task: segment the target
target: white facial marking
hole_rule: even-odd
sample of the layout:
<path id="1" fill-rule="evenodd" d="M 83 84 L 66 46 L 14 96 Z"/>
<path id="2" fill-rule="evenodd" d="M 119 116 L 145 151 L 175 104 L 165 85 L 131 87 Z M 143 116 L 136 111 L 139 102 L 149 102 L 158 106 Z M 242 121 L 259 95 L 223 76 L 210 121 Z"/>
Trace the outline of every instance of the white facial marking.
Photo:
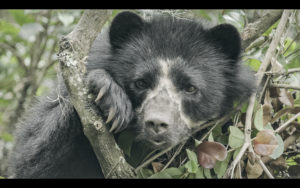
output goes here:
<path id="1" fill-rule="evenodd" d="M 192 121 L 189 117 L 185 115 L 182 109 L 182 103 L 181 105 L 182 98 L 181 96 L 176 89 L 169 76 L 170 66 L 177 60 L 164 59 L 166 60 L 160 59 L 158 59 L 158 62 L 161 68 L 162 74 L 158 83 L 157 87 L 155 87 L 155 89 L 150 91 L 145 100 L 143 104 L 146 104 L 148 101 L 160 94 L 160 92 L 164 90 L 167 91 L 167 94 L 170 100 L 177 105 L 179 112 L 181 118 L 189 128 L 196 127 L 194 126 L 199 126 L 203 121 L 196 122 Z M 143 105 L 136 111 L 140 113 L 143 108 Z"/>

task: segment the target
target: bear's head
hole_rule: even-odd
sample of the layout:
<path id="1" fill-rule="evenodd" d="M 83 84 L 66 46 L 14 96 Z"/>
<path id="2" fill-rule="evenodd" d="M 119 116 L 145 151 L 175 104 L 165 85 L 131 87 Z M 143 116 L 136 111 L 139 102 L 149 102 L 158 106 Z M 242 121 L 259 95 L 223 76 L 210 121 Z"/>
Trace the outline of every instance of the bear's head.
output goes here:
<path id="1" fill-rule="evenodd" d="M 152 146 L 156 148 L 164 148 L 175 144 L 190 135 L 192 128 L 204 121 L 219 117 L 230 110 L 234 100 L 240 100 L 249 96 L 252 90 L 254 81 L 252 74 L 240 64 L 241 44 L 240 35 L 236 28 L 228 24 L 223 24 L 210 28 L 206 28 L 198 21 L 176 18 L 169 16 L 156 16 L 149 20 L 145 20 L 132 12 L 122 12 L 115 17 L 108 32 L 110 48 L 110 62 L 106 69 L 129 96 L 136 114 L 132 124 L 137 130 L 139 139 L 145 140 Z"/>

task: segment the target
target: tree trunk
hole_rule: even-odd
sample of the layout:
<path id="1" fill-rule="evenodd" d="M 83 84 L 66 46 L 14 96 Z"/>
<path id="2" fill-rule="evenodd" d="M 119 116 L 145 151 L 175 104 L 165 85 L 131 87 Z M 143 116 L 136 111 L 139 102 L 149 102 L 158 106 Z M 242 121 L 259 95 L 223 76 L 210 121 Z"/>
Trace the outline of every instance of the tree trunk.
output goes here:
<path id="1" fill-rule="evenodd" d="M 66 85 L 70 94 L 70 99 L 80 118 L 83 126 L 84 133 L 90 142 L 96 155 L 105 177 L 108 178 L 131 178 L 135 177 L 134 170 L 125 160 L 122 150 L 118 147 L 112 134 L 108 130 L 102 119 L 97 114 L 96 109 L 88 102 L 88 90 L 84 83 L 84 76 L 86 69 L 85 70 L 84 60 L 88 53 L 92 43 L 111 14 L 111 11 L 105 10 L 86 10 L 74 30 L 60 41 L 60 49 L 58 56 L 60 63 L 60 69 Z M 85 108 L 89 105 L 89 109 Z"/>

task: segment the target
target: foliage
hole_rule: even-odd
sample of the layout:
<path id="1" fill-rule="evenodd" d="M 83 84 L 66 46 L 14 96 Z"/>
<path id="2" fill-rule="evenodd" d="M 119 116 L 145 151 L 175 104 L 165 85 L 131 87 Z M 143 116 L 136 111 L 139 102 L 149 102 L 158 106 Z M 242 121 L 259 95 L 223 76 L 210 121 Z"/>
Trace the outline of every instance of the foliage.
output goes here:
<path id="1" fill-rule="evenodd" d="M 80 16 L 81 11 L 70 11 L 30 10 L 0 10 L 3 16 L 0 20 L 0 68 L 0 125 L 8 124 L 10 120 L 8 118 L 16 108 L 20 108 L 19 104 L 22 97 L 24 99 L 31 98 L 34 94 L 41 95 L 48 91 L 53 86 L 52 81 L 56 76 L 52 65 L 56 62 L 56 49 L 57 42 L 62 36 L 71 31 Z"/>
<path id="2" fill-rule="evenodd" d="M 54 85 L 54 80 L 57 76 L 53 65 L 56 63 L 56 57 L 57 45 L 62 36 L 68 33 L 74 28 L 75 24 L 79 19 L 81 15 L 82 10 L 0 10 L 0 142 L 12 142 L 13 138 L 12 134 L 15 128 L 15 124 L 29 104 L 34 100 L 35 96 L 41 96 L 48 92 Z M 0 158 L 0 175 L 5 171 L 4 162 L 1 162 L 8 156 L 3 154 L 3 158 Z M 3 152 L 1 147 L 0 154 Z"/>

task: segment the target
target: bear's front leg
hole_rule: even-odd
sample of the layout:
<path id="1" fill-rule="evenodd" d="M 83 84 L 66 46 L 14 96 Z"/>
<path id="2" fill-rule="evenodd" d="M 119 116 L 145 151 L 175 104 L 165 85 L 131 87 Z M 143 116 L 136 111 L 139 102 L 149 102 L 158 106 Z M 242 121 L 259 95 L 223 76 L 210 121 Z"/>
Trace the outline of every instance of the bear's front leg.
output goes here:
<path id="1" fill-rule="evenodd" d="M 125 129 L 128 125 L 131 120 L 133 115 L 132 110 L 132 105 L 127 95 L 124 91 L 113 79 L 105 70 L 101 69 L 97 69 L 92 71 L 88 73 L 87 78 L 87 83 L 89 88 L 91 92 L 97 96 L 95 100 L 96 104 L 104 114 L 106 119 L 105 118 L 105 123 L 111 125 L 110 132 L 116 133 L 121 131 Z"/>

